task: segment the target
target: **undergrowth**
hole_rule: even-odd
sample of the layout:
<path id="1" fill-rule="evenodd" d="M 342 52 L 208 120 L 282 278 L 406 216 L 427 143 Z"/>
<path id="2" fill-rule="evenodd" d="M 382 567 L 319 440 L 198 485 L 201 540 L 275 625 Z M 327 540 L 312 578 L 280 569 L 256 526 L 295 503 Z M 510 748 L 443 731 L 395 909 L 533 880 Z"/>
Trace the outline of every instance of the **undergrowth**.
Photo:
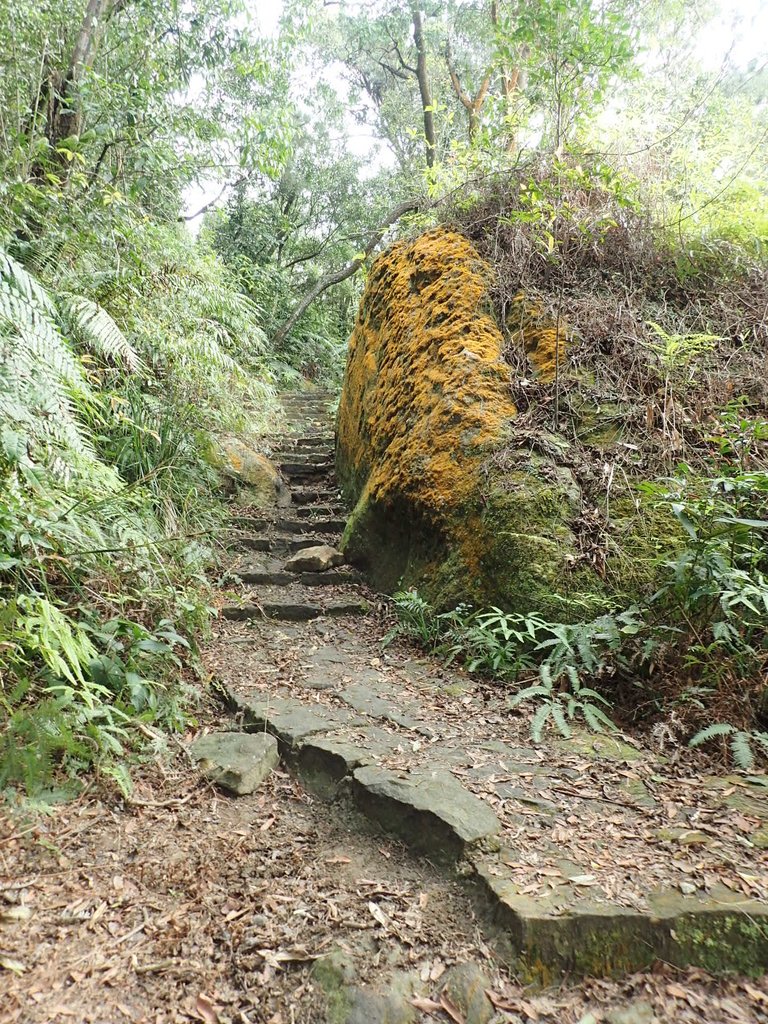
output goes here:
<path id="1" fill-rule="evenodd" d="M 513 689 L 510 709 L 528 701 L 538 705 L 531 722 L 531 737 L 537 742 L 548 724 L 567 737 L 577 718 L 593 731 L 614 730 L 617 716 L 625 726 L 651 729 L 660 722 L 673 723 L 677 739 L 693 746 L 718 744 L 725 758 L 747 772 L 768 759 L 768 557 L 765 538 L 768 527 L 768 475 L 762 472 L 737 472 L 725 477 L 701 478 L 683 465 L 677 478 L 643 486 L 649 499 L 668 508 L 681 525 L 686 543 L 658 567 L 662 585 L 640 602 L 585 621 L 558 622 L 498 609 L 473 610 L 464 605 L 446 612 L 435 611 L 415 590 L 397 593 L 394 599 L 399 621 L 389 635 L 405 634 L 450 662 L 459 659 L 469 671 L 483 674 Z"/>
<path id="2" fill-rule="evenodd" d="M 644 183 L 595 160 L 572 156 L 551 162 L 523 160 L 512 173 L 472 183 L 456 193 L 442 217 L 468 237 L 493 269 L 491 299 L 505 339 L 511 392 L 518 414 L 508 423 L 509 441 L 489 457 L 489 470 L 519 466 L 521 453 L 530 449 L 532 462 L 574 480 L 573 569 L 585 564 L 605 588 L 593 601 L 568 602 L 568 579 L 562 580 L 563 621 L 547 621 L 535 612 L 515 616 L 501 609 L 434 611 L 412 593 L 396 596 L 401 628 L 427 646 L 516 688 L 512 703 L 539 702 L 533 732 L 550 725 L 567 734 L 575 717 L 595 729 L 611 728 L 608 715 L 626 727 L 650 729 L 663 721 L 679 740 L 718 749 L 745 770 L 765 758 L 768 723 L 768 395 L 764 360 L 768 345 L 768 256 L 761 236 L 746 247 L 700 218 L 670 232 L 656 216 Z M 518 314 L 521 298 L 541 333 L 534 343 L 554 345 L 558 333 L 567 339 L 552 381 L 537 379 Z M 629 508 L 644 537 L 639 539 L 624 528 Z"/>
<path id="3" fill-rule="evenodd" d="M 129 754 L 157 730 L 183 728 L 191 711 L 196 637 L 205 629 L 211 613 L 206 572 L 224 516 L 216 476 L 206 461 L 213 432 L 262 426 L 269 414 L 272 392 L 257 308 L 240 294 L 222 266 L 174 228 L 146 223 L 126 212 L 113 217 L 112 248 L 82 231 L 77 250 L 57 245 L 56 229 L 35 237 L 6 233 L 0 265 L 0 789 L 34 795 L 92 769 L 130 791 Z M 68 228 L 58 238 L 72 239 Z"/>

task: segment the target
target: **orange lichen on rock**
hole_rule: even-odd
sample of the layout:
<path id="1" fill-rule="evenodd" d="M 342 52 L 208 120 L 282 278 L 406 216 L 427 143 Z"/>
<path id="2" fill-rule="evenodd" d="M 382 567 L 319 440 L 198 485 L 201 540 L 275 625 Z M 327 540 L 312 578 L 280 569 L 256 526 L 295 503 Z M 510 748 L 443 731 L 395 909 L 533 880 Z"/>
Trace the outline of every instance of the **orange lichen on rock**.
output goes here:
<path id="1" fill-rule="evenodd" d="M 478 491 L 482 460 L 504 437 L 506 424 L 515 413 L 508 386 L 508 369 L 502 358 L 503 337 L 492 313 L 488 292 L 490 270 L 467 239 L 445 228 L 435 228 L 413 240 L 398 242 L 373 264 L 351 341 L 338 419 L 338 463 L 342 481 L 353 498 L 384 503 L 399 497 L 414 503 L 425 517 L 439 522 Z"/>
<path id="2" fill-rule="evenodd" d="M 521 343 L 531 368 L 538 379 L 547 382 L 554 380 L 564 370 L 566 355 L 566 330 L 563 323 L 545 313 L 537 303 L 529 301 L 523 293 L 519 292 L 513 300 L 506 318 L 506 325 L 511 334 Z"/>

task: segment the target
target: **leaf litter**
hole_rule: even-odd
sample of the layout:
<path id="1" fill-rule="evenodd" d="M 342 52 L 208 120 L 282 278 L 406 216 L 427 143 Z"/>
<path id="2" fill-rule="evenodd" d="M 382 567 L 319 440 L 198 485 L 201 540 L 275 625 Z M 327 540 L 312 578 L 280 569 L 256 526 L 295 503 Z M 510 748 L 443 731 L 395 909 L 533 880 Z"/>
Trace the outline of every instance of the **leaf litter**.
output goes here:
<path id="1" fill-rule="evenodd" d="M 499 962 L 466 889 L 341 807 L 317 802 L 284 772 L 278 770 L 257 794 L 237 800 L 226 799 L 201 780 L 181 754 L 171 763 L 147 763 L 136 770 L 136 798 L 130 803 L 108 791 L 90 788 L 80 799 L 34 821 L 6 813 L 0 822 L 0 1020 L 9 1024 L 54 1024 L 58 1021 L 151 1024 L 319 1024 L 324 1018 L 323 996 L 311 973 L 314 961 L 337 947 L 354 957 L 361 985 L 385 986 L 395 969 L 415 972 L 424 988 L 416 1004 L 421 1021 L 457 1021 L 461 1013 L 439 989 L 445 972 L 455 963 L 476 962 L 489 975 L 496 1024 L 580 1024 L 607 1021 L 613 1009 L 648 1002 L 658 1022 L 725 1024 L 768 1021 L 768 979 L 715 979 L 699 970 L 678 971 L 664 964 L 618 981 L 588 979 L 537 992 L 524 986 Z M 764 893 L 763 865 L 748 847 L 721 845 L 736 837 L 749 837 L 755 820 L 749 809 L 732 812 L 723 802 L 725 787 L 691 819 L 691 768 L 619 762 L 598 763 L 552 746 L 536 751 L 525 742 L 525 723 L 507 716 L 490 695 L 461 675 L 415 661 L 407 650 L 382 652 L 342 622 L 315 625 L 314 648 L 335 644 L 345 652 L 345 679 L 373 670 L 392 683 L 435 729 L 430 739 L 388 722 L 381 727 L 404 740 L 392 767 L 426 763 L 440 752 L 458 779 L 493 805 L 517 851 L 505 865 L 540 892 L 568 873 L 551 848 L 563 844 L 585 870 L 571 871 L 570 885 L 589 888 L 615 880 L 617 896 L 642 901 L 632 882 L 642 870 L 703 885 L 720 877 L 755 895 Z M 242 624 L 222 624 L 207 655 L 212 674 L 237 673 L 254 691 L 275 692 L 276 685 L 306 694 L 305 648 L 294 642 L 256 643 Z M 717 867 L 708 863 L 698 842 L 658 844 L 658 824 L 678 823 L 719 843 Z M 640 779 L 654 803 L 636 804 L 620 784 Z M 509 785 L 556 805 L 552 812 L 503 792 Z M 501 742 L 525 754 L 528 764 L 511 766 L 493 745 Z M 314 690 L 310 699 L 334 705 L 334 693 Z M 446 698 L 445 687 L 464 686 L 464 699 Z M 653 836 L 655 851 L 638 858 Z M 728 784 L 738 794 L 741 780 Z"/>

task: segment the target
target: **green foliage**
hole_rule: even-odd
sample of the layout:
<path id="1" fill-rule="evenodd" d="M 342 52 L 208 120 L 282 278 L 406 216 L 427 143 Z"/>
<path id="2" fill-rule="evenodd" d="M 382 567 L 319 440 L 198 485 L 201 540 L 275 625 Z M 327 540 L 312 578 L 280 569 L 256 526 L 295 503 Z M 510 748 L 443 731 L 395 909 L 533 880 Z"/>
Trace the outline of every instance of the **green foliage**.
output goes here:
<path id="1" fill-rule="evenodd" d="M 728 738 L 728 745 L 733 762 L 744 772 L 753 772 L 756 767 L 756 750 L 764 758 L 768 758 L 768 732 L 754 730 L 748 731 L 739 729 L 728 723 L 715 723 L 698 732 L 689 742 L 692 747 L 700 746 L 718 738 Z"/>
<path id="2" fill-rule="evenodd" d="M 683 678 L 667 701 L 705 724 L 691 736 L 692 747 L 726 736 L 733 763 L 749 772 L 768 751 L 768 734 L 758 726 L 765 711 L 764 677 L 768 660 L 768 569 L 764 539 L 768 530 L 768 475 L 763 471 L 739 472 L 745 458 L 755 460 L 766 436 L 764 426 L 730 409 L 724 416 L 720 450 L 735 462 L 733 474 L 703 479 L 688 471 L 675 481 L 643 485 L 643 492 L 673 513 L 688 540 L 673 559 L 665 560 L 663 585 L 640 606 L 577 623 L 548 622 L 537 615 L 508 614 L 498 608 L 475 613 L 463 606 L 450 612 L 436 612 L 414 591 L 394 595 L 401 625 L 395 629 L 451 660 L 460 658 L 470 672 L 478 672 L 510 685 L 536 674 L 538 679 L 509 698 L 511 708 L 528 701 L 540 702 L 530 726 L 537 742 L 549 723 L 566 737 L 575 718 L 580 717 L 593 732 L 615 727 L 604 711 L 612 703 L 604 690 L 614 680 L 630 681 L 634 694 L 671 675 Z M 745 724 L 711 723 L 711 710 L 726 701 Z"/>
<path id="3" fill-rule="evenodd" d="M 405 636 L 415 640 L 427 650 L 433 650 L 437 648 L 444 634 L 444 615 L 436 613 L 433 607 L 414 589 L 394 593 L 393 600 L 399 621 L 388 633 L 385 639 L 385 645 L 389 644 L 398 636 Z"/>
<path id="4" fill-rule="evenodd" d="M 568 624 L 549 622 L 534 614 L 524 615 L 504 612 L 498 608 L 474 613 L 462 605 L 450 612 L 437 613 L 415 590 L 397 593 L 393 598 L 400 622 L 388 637 L 403 634 L 444 655 L 449 662 L 459 657 L 470 672 L 478 672 L 513 685 L 521 675 L 537 672 L 540 681 L 519 691 L 510 701 L 511 709 L 528 700 L 544 701 L 532 720 L 532 738 L 539 743 L 545 724 L 550 720 L 564 737 L 570 735 L 570 722 L 580 716 L 592 731 L 616 728 L 599 705 L 609 706 L 609 700 L 581 681 L 584 674 L 596 679 L 615 670 L 623 639 L 639 632 L 643 624 L 636 608 L 615 616 L 603 616 L 591 622 Z"/>
<path id="5" fill-rule="evenodd" d="M 650 346 L 659 359 L 665 370 L 669 372 L 685 367 L 698 356 L 707 352 L 711 352 L 716 342 L 722 340 L 718 335 L 698 333 L 690 334 L 672 334 L 667 332 L 658 324 L 654 322 L 647 323 L 657 340 L 653 341 Z"/>
<path id="6" fill-rule="evenodd" d="M 125 789 L 131 784 L 125 759 L 143 735 L 137 726 L 152 720 L 174 730 L 183 726 L 186 697 L 176 678 L 193 653 L 191 637 L 207 622 L 206 585 L 202 574 L 209 555 L 204 535 L 222 519 L 212 493 L 217 480 L 201 456 L 210 444 L 210 428 L 233 429 L 243 420 L 246 388 L 269 398 L 270 386 L 250 377 L 235 358 L 258 370 L 261 341 L 252 304 L 234 290 L 224 269 L 205 254 L 195 257 L 191 242 L 175 241 L 176 252 L 186 254 L 184 287 L 168 282 L 160 295 L 160 232 L 133 226 L 134 255 L 143 255 L 139 273 L 110 274 L 107 262 L 94 294 L 111 308 L 74 289 L 92 286 L 94 253 L 85 248 L 64 273 L 54 260 L 41 259 L 42 243 L 36 246 L 39 265 L 63 287 L 55 294 L 8 253 L 0 250 L 0 511 L 0 716 L 5 720 L 0 750 L 0 786 L 18 785 L 31 794 L 47 785 L 53 773 L 77 774 L 91 765 Z M 165 267 L 172 250 L 173 232 L 163 232 Z"/>
<path id="7" fill-rule="evenodd" d="M 556 688 L 546 660 L 540 667 L 541 682 L 524 688 L 508 700 L 511 709 L 527 701 L 536 701 L 539 705 L 531 720 L 531 736 L 534 742 L 540 742 L 546 725 L 550 722 L 565 739 L 572 735 L 571 723 L 580 716 L 589 730 L 593 732 L 616 731 L 616 727 L 599 705 L 608 707 L 611 703 L 595 690 L 582 685 L 575 675 L 571 680 L 571 687 L 567 689 Z"/>
<path id="8" fill-rule="evenodd" d="M 768 526 L 768 473 L 758 471 L 700 480 L 687 474 L 674 482 L 673 488 L 647 484 L 642 489 L 671 510 L 688 537 L 688 544 L 667 564 L 668 579 L 652 599 L 657 617 L 684 624 L 690 640 L 684 662 L 704 684 L 722 684 L 725 680 L 746 679 L 760 672 L 765 663 L 768 625 L 768 565 L 764 540 Z M 726 449 L 743 448 L 749 435 L 743 435 L 744 441 L 733 437 Z"/>

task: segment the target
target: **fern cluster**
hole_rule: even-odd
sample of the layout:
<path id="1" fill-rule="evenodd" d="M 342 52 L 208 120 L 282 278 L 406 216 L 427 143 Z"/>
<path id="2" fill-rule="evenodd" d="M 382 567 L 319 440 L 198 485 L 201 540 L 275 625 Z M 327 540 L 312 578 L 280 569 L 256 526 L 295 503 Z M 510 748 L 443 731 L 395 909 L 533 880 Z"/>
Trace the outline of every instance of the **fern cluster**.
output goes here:
<path id="1" fill-rule="evenodd" d="M 761 470 L 739 471 L 702 479 L 684 471 L 679 479 L 645 484 L 643 490 L 677 519 L 684 539 L 677 554 L 659 567 L 661 586 L 639 604 L 586 621 L 565 623 L 548 621 L 536 613 L 516 614 L 497 608 L 477 612 L 464 607 L 437 613 L 422 596 L 412 591 L 394 595 L 399 622 L 390 635 L 403 633 L 450 660 L 460 658 L 470 671 L 482 672 L 508 685 L 527 684 L 510 698 L 511 709 L 526 701 L 538 704 L 531 722 L 532 739 L 539 741 L 547 725 L 568 736 L 577 717 L 595 732 L 616 728 L 605 711 L 613 705 L 618 682 L 635 705 L 641 693 L 649 715 L 687 714 L 690 746 L 720 743 L 726 760 L 749 772 L 768 757 L 768 705 L 765 684 L 768 661 L 768 564 L 764 539 L 768 531 L 768 474 Z M 729 456 L 737 455 L 743 465 L 754 446 L 766 444 L 768 424 L 745 424 L 740 420 L 726 422 L 730 432 L 723 444 Z M 736 721 L 718 721 L 724 707 L 731 711 Z"/>
<path id="2" fill-rule="evenodd" d="M 204 569 L 211 551 L 201 534 L 220 523 L 222 513 L 213 493 L 217 482 L 204 458 L 214 429 L 231 429 L 243 423 L 253 394 L 254 417 L 267 415 L 272 389 L 260 365 L 264 340 L 254 305 L 240 294 L 221 266 L 169 229 L 145 228 L 134 235 L 132 270 L 94 273 L 98 260 L 92 249 L 57 260 L 44 240 L 20 248 L 37 273 L 0 247 L 0 787 L 15 785 L 34 793 L 58 773 L 74 775 L 91 765 L 127 788 L 126 750 L 136 741 L 135 722 L 150 719 L 178 727 L 183 721 L 181 692 L 172 680 L 209 613 Z"/>

